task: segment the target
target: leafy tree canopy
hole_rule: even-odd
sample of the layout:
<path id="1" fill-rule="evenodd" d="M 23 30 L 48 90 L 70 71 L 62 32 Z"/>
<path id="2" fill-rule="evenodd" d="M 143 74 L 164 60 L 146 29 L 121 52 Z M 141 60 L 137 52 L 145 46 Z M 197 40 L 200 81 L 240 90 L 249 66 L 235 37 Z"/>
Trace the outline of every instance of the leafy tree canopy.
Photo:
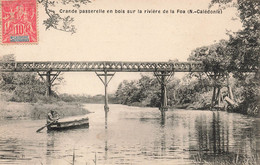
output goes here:
<path id="1" fill-rule="evenodd" d="M 219 41 L 221 42 L 209 46 L 205 46 L 195 49 L 190 55 L 188 59 L 190 61 L 202 61 L 204 64 L 206 68 L 206 70 L 213 70 L 213 72 L 223 72 L 227 71 L 228 67 L 230 63 L 230 56 L 227 55 L 228 51 L 227 46 L 227 41 L 223 40 Z"/>
<path id="2" fill-rule="evenodd" d="M 229 53 L 231 57 L 230 67 L 238 70 L 251 69 L 255 69 L 257 72 L 259 68 L 260 38 L 260 0 L 239 0 L 235 1 L 229 0 L 212 0 L 211 5 L 217 4 L 227 6 L 231 3 L 234 4 L 239 12 L 239 16 L 241 21 L 243 25 L 243 29 L 239 31 L 234 33 L 234 35 L 230 35 L 230 40 L 229 38 L 228 45 Z"/>

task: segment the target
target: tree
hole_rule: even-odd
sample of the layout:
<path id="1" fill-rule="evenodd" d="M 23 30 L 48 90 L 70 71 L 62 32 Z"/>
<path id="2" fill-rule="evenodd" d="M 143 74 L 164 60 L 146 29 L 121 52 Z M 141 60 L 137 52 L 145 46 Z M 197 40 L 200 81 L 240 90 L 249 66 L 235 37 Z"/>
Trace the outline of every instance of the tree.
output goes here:
<path id="1" fill-rule="evenodd" d="M 231 57 L 229 55 L 227 45 L 228 44 L 227 41 L 223 40 L 219 41 L 221 42 L 208 46 L 204 46 L 196 49 L 192 51 L 190 57 L 189 55 L 188 61 L 202 61 L 206 68 L 206 72 L 212 72 L 217 73 L 221 72 L 223 73 L 228 71 L 228 66 L 229 66 L 231 61 Z"/>
<path id="2" fill-rule="evenodd" d="M 38 0 L 39 3 L 44 7 L 45 13 L 46 13 L 48 17 L 47 19 L 43 21 L 43 23 L 46 27 L 46 31 L 47 30 L 51 28 L 62 31 L 67 32 L 74 33 L 76 32 L 76 28 L 74 24 L 73 26 L 74 18 L 68 15 L 63 17 L 56 11 L 54 7 L 58 5 L 62 5 L 69 6 L 76 9 L 83 5 L 86 5 L 92 1 L 88 0 Z"/>
<path id="3" fill-rule="evenodd" d="M 12 97 L 11 100 L 13 101 L 26 102 L 35 102 L 42 98 L 46 92 L 46 84 L 40 78 L 36 73 L 17 73 L 12 72 L 8 73 L 0 73 L 0 90 L 5 92 L 12 93 Z M 15 57 L 12 53 L 11 55 L 7 55 L 0 57 L 0 63 L 1 61 L 8 62 L 13 62 L 15 61 Z M 61 76 L 59 80 L 58 78 L 58 82 L 60 82 L 64 79 Z M 55 93 L 54 90 L 53 93 Z"/>
<path id="4" fill-rule="evenodd" d="M 13 90 L 14 94 L 14 95 L 12 99 L 13 101 L 24 102 L 34 102 L 38 101 L 39 97 L 40 96 L 44 96 L 46 90 L 45 85 L 38 77 L 37 79 L 37 74 L 33 73 L 19 73 L 14 76 L 16 76 L 15 81 L 15 89 Z"/>
<path id="5" fill-rule="evenodd" d="M 235 78 L 237 78 L 239 86 L 242 90 L 242 94 L 239 95 L 244 97 L 239 99 L 241 101 L 239 106 L 236 111 L 253 115 L 257 115 L 259 112 L 259 84 L 259 75 L 260 31 L 260 1 L 256 0 L 237 0 L 234 4 L 234 0 L 212 0 L 210 6 L 216 5 L 217 4 L 224 9 L 231 6 L 236 7 L 239 12 L 239 17 L 243 25 L 243 29 L 239 31 L 229 35 L 230 39 L 227 41 L 220 41 L 216 46 L 204 47 L 196 49 L 190 56 L 189 60 L 202 60 L 206 66 L 206 69 L 212 69 L 214 73 L 218 71 L 224 72 L 222 71 L 232 72 Z M 214 53 L 210 53 L 212 49 Z"/>
<path id="6" fill-rule="evenodd" d="M 14 90 L 15 88 L 15 78 L 14 73 L 0 73 L 0 87 L 2 90 L 10 92 Z M 15 57 L 14 54 L 10 54 L 6 55 L 0 56 L 0 62 L 6 62 L 15 61 Z"/>
<path id="7" fill-rule="evenodd" d="M 259 67 L 260 39 L 260 1 L 258 0 L 237 0 L 237 2 L 232 6 L 236 6 L 238 11 L 239 11 L 239 15 L 240 19 L 243 24 L 243 29 L 237 32 L 230 36 L 228 43 L 230 54 L 232 58 L 231 61 L 231 66 L 232 68 L 236 68 L 238 71 L 242 69 L 255 68 L 257 71 Z M 233 1 L 231 0 L 212 0 L 211 5 L 217 4 L 227 6 Z"/>
<path id="8" fill-rule="evenodd" d="M 201 61 L 204 63 L 205 67 L 205 72 L 211 82 L 211 86 L 213 86 L 213 91 L 211 103 L 211 108 L 213 108 L 215 104 L 220 103 L 219 101 L 221 96 L 221 88 L 225 85 L 225 78 L 230 75 L 229 74 L 230 70 L 229 69 L 231 61 L 231 56 L 229 55 L 228 42 L 224 40 L 219 41 L 221 42 L 208 46 L 206 46 L 198 48 L 193 51 L 188 59 L 188 60 L 197 61 Z M 202 75 L 200 74 L 192 74 L 194 75 L 198 78 L 199 76 L 201 79 Z M 229 88 L 229 84 L 226 84 L 228 87 Z M 234 95 L 231 92 L 230 95 Z"/>
<path id="9" fill-rule="evenodd" d="M 156 79 L 156 78 L 145 75 L 141 75 L 141 78 L 137 81 L 130 81 L 130 82 L 125 80 L 121 83 L 119 85 L 115 95 L 118 101 L 118 103 L 129 105 L 149 106 L 154 107 L 158 107 L 160 104 L 160 93 L 159 88 L 160 86 Z"/>

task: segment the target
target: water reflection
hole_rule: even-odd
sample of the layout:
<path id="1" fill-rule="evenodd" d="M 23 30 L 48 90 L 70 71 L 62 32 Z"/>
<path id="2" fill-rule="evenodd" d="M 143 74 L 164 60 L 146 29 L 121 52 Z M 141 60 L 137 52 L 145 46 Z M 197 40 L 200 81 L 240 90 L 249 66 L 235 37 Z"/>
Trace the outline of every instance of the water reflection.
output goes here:
<path id="1" fill-rule="evenodd" d="M 1 150 L 0 155 L 0 159 L 4 161 L 7 165 L 8 164 L 13 162 L 13 160 L 19 161 L 26 160 L 30 160 L 30 158 L 26 158 L 24 154 L 24 150 L 25 150 L 22 145 L 23 144 L 20 144 L 18 139 L 14 138 L 9 138 L 11 139 L 0 139 L 0 146 Z"/>
<path id="2" fill-rule="evenodd" d="M 105 153 L 105 160 L 107 160 L 108 156 L 108 132 L 107 127 L 106 125 L 105 132 L 105 145 L 104 149 Z"/>
<path id="3" fill-rule="evenodd" d="M 212 117 L 206 116 L 198 116 L 195 121 L 196 133 L 197 144 L 189 147 L 194 148 L 198 147 L 198 152 L 199 156 L 207 161 L 211 161 L 219 163 L 220 161 L 227 162 L 234 162 L 235 157 L 252 157 L 257 158 L 256 145 L 255 146 L 256 138 L 256 133 L 255 135 L 256 128 L 251 125 L 252 119 L 248 118 L 249 122 L 246 122 L 240 119 L 246 116 L 235 114 L 229 114 L 221 112 L 212 112 Z M 233 115 L 240 118 L 234 120 L 233 116 Z M 206 124 L 210 122 L 210 125 Z"/>
<path id="4" fill-rule="evenodd" d="M 200 151 L 204 151 L 204 153 L 211 154 L 220 154 L 226 152 L 228 152 L 229 145 L 229 128 L 227 124 L 225 122 L 221 123 L 220 116 L 219 112 L 212 112 L 212 118 L 207 118 L 210 116 L 198 116 L 195 121 L 195 125 L 197 133 L 197 139 L 198 143 L 197 143 L 199 152 Z M 206 124 L 210 122 L 210 125 Z M 224 118 L 223 121 L 225 120 Z M 209 120 L 211 121 L 206 121 Z"/>
<path id="5" fill-rule="evenodd" d="M 108 116 L 108 111 L 105 110 L 105 138 L 104 142 L 105 140 L 105 145 L 104 150 L 105 154 L 104 159 L 107 160 L 108 156 L 108 118 L 107 120 Z M 94 161 L 96 165 L 96 153 L 95 155 L 95 161 Z"/>
<path id="6" fill-rule="evenodd" d="M 241 115 L 215 111 L 207 111 L 171 110 L 167 111 L 166 118 L 163 122 L 157 108 L 142 108 L 130 107 L 119 105 L 111 105 L 107 120 L 106 121 L 102 105 L 88 105 L 87 109 L 93 109 L 98 110 L 94 113 L 90 114 L 90 127 L 87 129 L 82 129 L 70 130 L 62 132 L 43 132 L 39 134 L 34 132 L 42 125 L 42 121 L 25 121 L 3 122 L 6 124 L 0 124 L 0 164 L 16 164 L 71 164 L 74 160 L 76 164 L 95 164 L 94 161 L 98 164 L 189 164 L 204 160 L 208 162 L 215 162 L 218 158 L 225 159 L 235 159 L 237 155 L 248 156 L 256 155 L 257 151 L 257 136 L 259 136 L 255 119 Z"/>
<path id="7" fill-rule="evenodd" d="M 46 149 L 46 156 L 47 154 L 46 159 L 46 164 L 52 164 L 53 154 L 55 150 L 54 148 L 55 146 L 55 138 L 54 133 L 53 131 L 49 131 L 46 138 L 47 138 Z"/>

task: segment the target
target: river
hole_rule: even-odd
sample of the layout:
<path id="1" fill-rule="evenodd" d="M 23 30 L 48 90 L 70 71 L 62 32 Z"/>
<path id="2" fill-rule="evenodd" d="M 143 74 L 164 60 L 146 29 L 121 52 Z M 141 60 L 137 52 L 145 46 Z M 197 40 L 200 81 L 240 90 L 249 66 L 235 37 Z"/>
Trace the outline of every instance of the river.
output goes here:
<path id="1" fill-rule="evenodd" d="M 185 164 L 193 164 L 202 158 L 207 158 L 207 162 L 211 162 L 219 157 L 223 159 L 227 157 L 231 159 L 240 159 L 239 155 L 256 158 L 257 148 L 259 140 L 259 130 L 256 119 L 239 114 L 213 111 L 185 110 L 170 110 L 166 112 L 166 119 L 164 124 L 161 120 L 160 111 L 156 108 L 144 108 L 132 107 L 121 105 L 110 105 L 110 110 L 108 114 L 107 128 L 105 128 L 104 110 L 102 104 L 88 104 L 84 106 L 94 113 L 89 114 L 90 124 L 89 128 L 47 133 L 46 129 L 38 133 L 34 132 L 39 128 L 45 124 L 46 120 L 0 120 L 0 164 L 45 164 L 50 165 L 55 164 L 68 165 L 74 163 L 75 164 L 94 165 L 95 163 L 99 165 L 108 164 L 156 164 L 160 165 Z"/>

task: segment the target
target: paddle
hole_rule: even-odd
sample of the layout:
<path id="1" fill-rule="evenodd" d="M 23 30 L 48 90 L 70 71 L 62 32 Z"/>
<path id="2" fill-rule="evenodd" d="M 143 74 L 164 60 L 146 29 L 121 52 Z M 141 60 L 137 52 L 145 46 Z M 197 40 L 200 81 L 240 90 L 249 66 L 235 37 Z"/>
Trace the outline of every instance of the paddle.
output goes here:
<path id="1" fill-rule="evenodd" d="M 36 131 L 37 133 L 44 129 L 46 127 L 51 125 L 59 119 L 57 119 L 53 121 L 40 128 Z"/>

